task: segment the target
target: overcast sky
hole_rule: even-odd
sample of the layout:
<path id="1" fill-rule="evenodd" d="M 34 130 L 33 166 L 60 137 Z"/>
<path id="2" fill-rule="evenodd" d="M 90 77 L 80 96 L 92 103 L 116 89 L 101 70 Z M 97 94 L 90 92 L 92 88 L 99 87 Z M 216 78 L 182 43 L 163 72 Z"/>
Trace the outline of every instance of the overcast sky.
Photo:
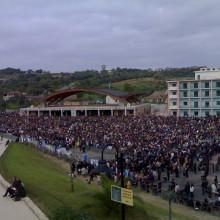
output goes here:
<path id="1" fill-rule="evenodd" d="M 26 69 L 36 69 L 41 68 L 52 71 L 71 71 L 87 69 L 99 69 L 102 64 L 107 64 L 107 68 L 122 67 L 135 67 L 139 68 L 158 67 L 172 67 L 202 65 L 220 67 L 220 0 L 0 0 L 0 68 L 11 67 Z"/>

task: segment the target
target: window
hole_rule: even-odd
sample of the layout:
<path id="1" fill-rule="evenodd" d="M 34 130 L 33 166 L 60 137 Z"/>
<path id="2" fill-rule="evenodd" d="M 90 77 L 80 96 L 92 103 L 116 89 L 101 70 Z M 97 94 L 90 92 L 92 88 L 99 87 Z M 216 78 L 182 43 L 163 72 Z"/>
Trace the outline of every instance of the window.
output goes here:
<path id="1" fill-rule="evenodd" d="M 205 101 L 205 107 L 208 108 L 209 106 L 209 101 Z"/>
<path id="2" fill-rule="evenodd" d="M 209 82 L 205 82 L 205 88 L 209 88 Z"/>
<path id="3" fill-rule="evenodd" d="M 198 102 L 196 102 L 198 101 L 194 102 L 194 107 L 197 108 L 198 108 Z"/>
<path id="4" fill-rule="evenodd" d="M 176 106 L 176 102 L 172 102 L 173 106 Z"/>
<path id="5" fill-rule="evenodd" d="M 217 81 L 216 83 L 216 87 L 220 88 L 220 81 Z"/>
<path id="6" fill-rule="evenodd" d="M 177 112 L 175 110 L 173 113 L 173 116 L 177 116 Z"/>
<path id="7" fill-rule="evenodd" d="M 220 96 L 220 90 L 217 90 L 216 92 L 216 96 Z"/>
<path id="8" fill-rule="evenodd" d="M 176 83 L 172 83 L 172 87 L 176 87 Z"/>
<path id="9" fill-rule="evenodd" d="M 198 82 L 194 83 L 194 88 L 198 88 L 198 83 L 196 83 Z"/>
<path id="10" fill-rule="evenodd" d="M 197 80 L 200 80 L 200 75 L 197 75 Z"/>
<path id="11" fill-rule="evenodd" d="M 183 89 L 187 89 L 187 83 L 183 83 Z"/>
<path id="12" fill-rule="evenodd" d="M 216 105 L 220 105 L 220 101 L 216 101 Z"/>
<path id="13" fill-rule="evenodd" d="M 188 102 L 187 104 L 187 101 L 185 101 L 183 102 L 184 106 L 187 106 Z"/>
<path id="14" fill-rule="evenodd" d="M 183 93 L 183 97 L 187 97 L 187 92 L 185 90 Z"/>
<path id="15" fill-rule="evenodd" d="M 209 97 L 209 91 L 205 91 L 205 97 Z"/>
<path id="16" fill-rule="evenodd" d="M 216 116 L 220 117 L 220 111 L 217 111 L 216 114 Z"/>
<path id="17" fill-rule="evenodd" d="M 198 91 L 194 91 L 194 97 L 198 97 Z"/>
<path id="18" fill-rule="evenodd" d="M 207 117 L 210 115 L 208 110 L 207 112 L 206 110 L 205 115 Z"/>
<path id="19" fill-rule="evenodd" d="M 198 116 L 198 111 L 195 111 L 194 114 L 194 116 Z"/>
<path id="20" fill-rule="evenodd" d="M 188 116 L 188 112 L 186 111 L 183 112 L 184 117 L 187 117 Z"/>
<path id="21" fill-rule="evenodd" d="M 172 95 L 176 95 L 176 91 L 174 91 L 173 90 Z"/>

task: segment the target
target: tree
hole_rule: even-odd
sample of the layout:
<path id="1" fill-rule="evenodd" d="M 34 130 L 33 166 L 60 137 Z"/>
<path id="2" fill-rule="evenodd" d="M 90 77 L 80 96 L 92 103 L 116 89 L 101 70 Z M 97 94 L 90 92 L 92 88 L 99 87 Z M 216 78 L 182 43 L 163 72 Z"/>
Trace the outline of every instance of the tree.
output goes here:
<path id="1" fill-rule="evenodd" d="M 134 91 L 134 87 L 129 84 L 130 83 L 125 83 L 123 87 L 123 90 L 127 92 L 133 92 Z"/>

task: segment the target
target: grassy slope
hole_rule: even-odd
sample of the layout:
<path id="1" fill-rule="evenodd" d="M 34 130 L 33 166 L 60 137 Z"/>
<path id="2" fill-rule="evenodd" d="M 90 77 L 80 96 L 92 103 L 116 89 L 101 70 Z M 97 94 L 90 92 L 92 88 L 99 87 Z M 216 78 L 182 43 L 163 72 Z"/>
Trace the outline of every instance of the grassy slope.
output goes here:
<path id="1" fill-rule="evenodd" d="M 70 179 L 67 174 L 68 167 L 67 163 L 56 159 L 38 152 L 34 148 L 20 144 L 12 144 L 10 147 L 2 157 L 0 161 L 0 171 L 6 179 L 10 180 L 13 175 L 19 176 L 24 181 L 28 194 L 50 218 L 56 209 L 64 205 L 73 207 L 78 210 L 84 210 L 97 218 L 95 219 L 102 220 L 104 215 L 106 220 L 112 220 L 119 219 L 113 214 L 106 215 L 100 201 L 98 201 L 96 195 L 101 189 L 94 184 L 90 186 L 81 179 L 74 180 L 75 192 L 73 193 L 70 192 Z M 135 201 L 135 209 L 138 205 L 139 208 L 147 210 L 149 217 L 143 216 L 141 212 L 137 211 L 134 218 L 134 211 L 131 212 L 127 219 L 155 219 L 153 216 L 155 216 L 159 219 L 167 219 L 167 202 L 155 197 L 138 192 L 137 193 L 144 201 L 137 199 Z M 213 220 L 218 219 L 208 215 L 198 214 L 190 209 L 174 205 L 174 219 L 179 220 L 195 220 L 204 219 Z"/>
<path id="2" fill-rule="evenodd" d="M 0 163 L 0 170 L 3 175 L 6 179 L 10 179 L 13 175 L 20 177 L 24 181 L 26 189 L 28 194 L 39 206 L 42 210 L 50 216 L 58 207 L 65 205 L 69 205 L 73 204 L 76 209 L 84 208 L 81 206 L 85 205 L 87 206 L 93 203 L 92 196 L 95 191 L 94 187 L 92 185 L 93 190 L 87 190 L 88 185 L 79 181 L 75 181 L 75 186 L 77 190 L 73 193 L 70 192 L 70 179 L 64 170 L 57 165 L 53 162 L 44 158 L 42 154 L 37 152 L 35 149 L 19 144 L 13 144 L 7 151 L 4 155 Z M 86 199 L 89 197 L 89 201 Z"/>
<path id="3" fill-rule="evenodd" d="M 124 90 L 126 86 L 126 84 L 129 84 L 132 88 L 134 92 L 139 92 L 152 91 L 150 92 L 157 90 L 161 90 L 166 89 L 166 85 L 164 81 L 159 80 L 155 80 L 154 78 L 147 77 L 149 78 L 143 78 L 133 79 L 125 80 L 113 83 L 112 84 L 113 89 Z"/>
<path id="4" fill-rule="evenodd" d="M 166 79 L 160 80 L 150 77 L 144 77 L 146 78 L 141 78 L 125 80 L 112 83 L 112 87 L 116 89 L 123 90 L 124 90 L 124 85 L 128 84 L 133 87 L 134 91 L 139 92 L 148 91 L 152 91 L 165 90 L 166 88 Z M 181 77 L 177 78 L 173 78 L 172 80 L 177 80 L 192 79 L 189 77 Z"/>

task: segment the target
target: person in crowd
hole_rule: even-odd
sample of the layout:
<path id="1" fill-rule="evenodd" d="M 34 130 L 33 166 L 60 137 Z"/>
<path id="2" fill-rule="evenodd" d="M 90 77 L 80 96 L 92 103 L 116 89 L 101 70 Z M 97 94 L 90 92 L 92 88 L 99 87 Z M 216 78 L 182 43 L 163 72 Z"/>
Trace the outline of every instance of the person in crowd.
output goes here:
<path id="1" fill-rule="evenodd" d="M 17 184 L 14 196 L 14 201 L 19 201 L 22 197 L 23 199 L 26 195 L 26 190 L 25 190 L 23 182 L 20 180 L 19 181 L 18 179 Z"/>
<path id="2" fill-rule="evenodd" d="M 19 180 L 20 179 L 16 179 L 18 178 L 14 176 L 13 179 L 12 183 L 6 190 L 5 195 L 4 193 L 3 197 L 7 197 L 7 195 L 8 195 L 13 198 L 15 195 L 16 189 L 18 188 Z"/>
<path id="3" fill-rule="evenodd" d="M 201 202 L 197 200 L 196 199 L 194 206 L 195 210 L 197 210 L 201 209 Z"/>
<path id="4" fill-rule="evenodd" d="M 5 147 L 8 146 L 8 145 L 10 142 L 8 139 L 5 144 Z"/>
<path id="5" fill-rule="evenodd" d="M 132 184 L 130 180 L 128 180 L 126 186 L 127 189 L 131 189 L 132 188 Z"/>
<path id="6" fill-rule="evenodd" d="M 208 192 L 208 183 L 207 179 L 203 179 L 201 184 L 202 190 L 202 195 L 206 195 L 204 194 Z"/>
<path id="7" fill-rule="evenodd" d="M 23 182 L 19 179 L 17 177 L 13 177 L 13 181 L 11 186 L 7 188 L 7 189 L 4 195 L 3 196 L 3 197 L 7 197 L 7 195 L 8 195 L 16 201 L 18 201 L 22 198 L 26 196 L 26 193 Z"/>
<path id="8" fill-rule="evenodd" d="M 217 200 L 215 202 L 215 206 L 220 208 L 220 196 L 218 196 Z"/>
<path id="9" fill-rule="evenodd" d="M 194 184 L 191 184 L 190 187 L 190 197 L 193 198 L 194 198 L 194 193 L 195 189 Z"/>
<path id="10" fill-rule="evenodd" d="M 213 184 L 212 182 L 211 187 L 212 195 L 216 195 L 217 193 L 217 188 L 214 182 Z"/>
<path id="11" fill-rule="evenodd" d="M 74 176 L 75 174 L 75 172 L 76 168 L 74 160 L 73 160 L 71 164 L 71 168 L 70 166 L 71 171 L 71 175 Z"/>
<path id="12" fill-rule="evenodd" d="M 178 194 L 180 193 L 180 187 L 178 183 L 176 183 L 174 190 L 175 193 Z"/>
<path id="13" fill-rule="evenodd" d="M 217 189 L 218 187 L 218 177 L 216 175 L 214 179 L 214 183 L 216 187 Z"/>
<path id="14" fill-rule="evenodd" d="M 187 182 L 184 188 L 184 191 L 187 196 L 191 195 L 190 194 L 190 184 L 191 183 Z"/>
<path id="15" fill-rule="evenodd" d="M 211 208 L 210 209 L 210 205 L 207 198 L 206 197 L 202 203 L 202 208 L 201 206 L 202 210 L 210 212 Z"/>

